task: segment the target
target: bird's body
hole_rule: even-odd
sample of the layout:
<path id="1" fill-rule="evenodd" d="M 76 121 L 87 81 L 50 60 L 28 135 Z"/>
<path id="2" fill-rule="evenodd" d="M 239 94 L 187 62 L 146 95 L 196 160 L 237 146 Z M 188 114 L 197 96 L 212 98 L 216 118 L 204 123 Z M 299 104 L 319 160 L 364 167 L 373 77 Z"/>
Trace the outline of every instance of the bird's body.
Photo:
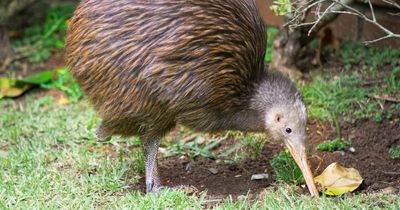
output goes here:
<path id="1" fill-rule="evenodd" d="M 266 30 L 254 0 L 84 0 L 79 4 L 70 24 L 67 43 L 67 59 L 71 72 L 100 116 L 103 120 L 97 132 L 98 138 L 107 138 L 116 135 L 130 136 L 135 135 L 142 137 L 146 161 L 146 171 L 148 191 L 153 191 L 159 184 L 155 161 L 159 140 L 178 123 L 197 130 L 212 132 L 221 130 L 266 131 L 270 122 L 266 121 L 273 107 L 289 107 L 293 115 L 298 117 L 299 131 L 303 136 L 306 116 L 305 109 L 297 91 L 291 82 L 281 75 L 267 73 L 264 63 L 266 43 Z M 276 113 L 272 113 L 274 119 Z"/>

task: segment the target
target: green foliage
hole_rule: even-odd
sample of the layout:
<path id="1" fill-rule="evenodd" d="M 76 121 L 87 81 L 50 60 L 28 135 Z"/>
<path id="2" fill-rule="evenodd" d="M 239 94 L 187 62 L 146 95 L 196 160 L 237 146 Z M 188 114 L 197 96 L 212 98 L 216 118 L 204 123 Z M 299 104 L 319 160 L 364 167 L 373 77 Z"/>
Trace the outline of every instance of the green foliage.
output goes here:
<path id="1" fill-rule="evenodd" d="M 13 46 L 17 49 L 17 53 L 24 57 L 28 57 L 31 62 L 38 62 L 47 59 L 51 56 L 53 49 L 59 48 L 63 48 L 65 45 L 65 38 L 67 27 L 67 20 L 72 14 L 74 7 L 70 4 L 66 4 L 61 6 L 55 7 L 49 10 L 45 22 L 42 24 L 34 25 L 27 28 L 24 32 L 24 38 L 21 40 L 13 40 Z"/>
<path id="2" fill-rule="evenodd" d="M 351 145 L 351 141 L 346 141 L 338 138 L 333 140 L 328 141 L 324 141 L 323 143 L 317 145 L 317 149 L 321 151 L 327 151 L 331 152 L 335 151 L 344 150 L 349 146 Z"/>
<path id="3" fill-rule="evenodd" d="M 276 15 L 282 16 L 292 12 L 292 5 L 291 0 L 274 0 L 271 5 L 270 8 Z"/>
<path id="4" fill-rule="evenodd" d="M 219 155 L 218 153 L 218 158 L 224 159 L 224 162 L 230 164 L 235 164 L 249 157 L 255 160 L 260 156 L 263 150 L 265 144 L 268 137 L 264 134 L 248 133 L 244 134 L 241 132 L 236 132 L 230 131 L 226 134 L 239 142 L 229 148 L 225 151 L 222 151 Z"/>
<path id="5" fill-rule="evenodd" d="M 168 157 L 176 155 L 187 155 L 192 159 L 197 158 L 195 157 L 201 156 L 207 158 L 215 159 L 216 155 L 214 151 L 212 150 L 215 149 L 220 143 L 220 142 L 226 139 L 225 137 L 220 137 L 222 138 L 215 139 L 211 142 L 206 144 L 206 140 L 202 140 L 200 139 L 205 138 L 201 135 L 197 136 L 194 140 L 185 142 L 186 141 L 181 141 L 180 137 L 182 136 L 178 135 L 175 142 L 170 146 L 167 148 L 167 152 L 165 156 Z"/>
<path id="6" fill-rule="evenodd" d="M 68 97 L 70 102 L 76 102 L 84 96 L 77 84 L 69 73 L 65 68 L 60 68 L 62 69 L 45 71 L 41 72 L 31 75 L 19 80 L 11 78 L 6 78 L 0 77 L 0 99 L 4 96 L 16 97 L 19 96 L 29 89 L 40 86 L 44 88 L 51 89 L 58 89 L 64 92 Z M 7 94 L 10 90 L 15 91 L 14 95 Z"/>
<path id="7" fill-rule="evenodd" d="M 279 31 L 279 29 L 274 27 L 268 27 L 267 30 L 267 46 L 265 59 L 267 62 L 271 62 L 272 60 L 272 50 L 273 40 L 274 40 L 276 36 Z"/>
<path id="8" fill-rule="evenodd" d="M 389 150 L 389 154 L 390 158 L 395 159 L 400 159 L 400 145 L 398 145 L 398 146 L 390 148 Z"/>
<path id="9" fill-rule="evenodd" d="M 376 208 L 391 209 L 398 209 L 400 205 L 400 199 L 398 195 L 375 193 L 346 195 L 340 198 L 324 197 L 317 199 L 299 194 L 297 186 L 280 184 L 276 186 L 267 188 L 265 192 L 257 196 L 247 196 L 243 199 L 226 198 L 221 201 L 214 200 L 203 193 L 199 196 L 192 196 L 180 191 L 165 191 L 158 194 L 143 194 L 135 189 L 139 182 L 143 168 L 143 163 L 138 139 L 117 141 L 120 138 L 113 138 L 109 144 L 96 143 L 93 139 L 93 132 L 99 121 L 90 105 L 85 102 L 76 103 L 64 106 L 60 106 L 50 97 L 34 99 L 28 97 L 24 103 L 0 99 L 0 209 L 203 209 L 215 205 L 215 209 L 372 209 Z"/>
<path id="10" fill-rule="evenodd" d="M 338 128 L 337 117 L 343 117 L 346 122 L 354 122 L 358 119 L 366 119 L 371 118 L 378 122 L 384 119 L 384 117 L 391 118 L 396 109 L 400 107 L 399 103 L 391 105 L 383 110 L 381 105 L 382 99 L 376 98 L 376 96 L 398 95 L 400 92 L 400 58 L 400 50 L 385 48 L 386 49 L 369 48 L 360 43 L 344 42 L 341 49 L 337 52 L 338 56 L 343 60 L 346 69 L 351 70 L 352 73 L 344 72 L 337 76 L 327 74 L 325 78 L 318 77 L 310 84 L 299 85 L 302 91 L 305 103 L 308 105 L 308 114 L 312 117 L 322 120 L 329 120 Z"/>
<path id="11" fill-rule="evenodd" d="M 83 97 L 83 94 L 78 85 L 75 81 L 72 76 L 66 68 L 62 68 L 58 70 L 57 69 L 57 73 L 56 78 L 52 78 L 54 79 L 49 83 L 46 83 L 42 84 L 43 89 L 44 88 L 52 89 L 52 88 L 61 90 L 62 91 L 67 95 L 70 101 L 75 103 L 76 102 Z"/>
<path id="12" fill-rule="evenodd" d="M 390 76 L 387 78 L 385 78 L 386 86 L 384 90 L 384 92 L 391 94 L 395 94 L 399 92 L 400 92 L 400 62 L 399 65 L 394 67 L 392 71 L 391 72 Z M 377 89 L 376 91 L 378 91 Z"/>
<path id="13" fill-rule="evenodd" d="M 358 119 L 365 119 L 372 118 L 379 122 L 382 119 L 383 111 L 380 107 L 377 100 L 371 100 L 374 90 L 362 84 L 363 80 L 360 74 L 355 72 L 351 75 L 340 75 L 339 77 L 329 80 L 320 78 L 315 80 L 310 84 L 306 84 L 299 87 L 302 91 L 305 103 L 308 105 L 308 114 L 312 117 L 323 120 L 329 119 L 332 122 L 336 121 L 337 116 L 343 116 L 345 121 L 350 122 L 354 122 Z M 394 79 L 392 90 L 396 91 L 400 91 L 400 86 L 397 86 L 399 81 Z M 381 91 L 376 90 L 378 95 L 383 93 Z"/>
<path id="14" fill-rule="evenodd" d="M 381 49 L 381 48 L 366 47 L 363 43 L 353 42 L 348 42 L 344 41 L 342 45 L 342 49 L 336 53 L 342 59 L 345 64 L 347 69 L 351 68 L 354 65 L 358 65 L 360 64 L 365 66 L 370 69 L 375 70 L 379 70 L 379 67 L 389 64 L 393 66 L 400 66 L 400 50 L 396 49 L 386 48 Z"/>
<path id="15" fill-rule="evenodd" d="M 259 136 L 250 134 L 245 134 L 242 139 L 241 137 L 240 143 L 244 146 L 245 153 L 250 155 L 253 160 L 255 160 L 258 158 L 262 151 L 264 147 L 266 140 L 263 136 Z"/>
<path id="16" fill-rule="evenodd" d="M 288 151 L 281 151 L 279 154 L 275 155 L 273 159 L 270 162 L 271 165 L 273 169 L 276 179 L 282 181 L 286 183 L 292 183 L 296 184 L 303 183 L 304 179 L 301 171 L 297 164 Z"/>

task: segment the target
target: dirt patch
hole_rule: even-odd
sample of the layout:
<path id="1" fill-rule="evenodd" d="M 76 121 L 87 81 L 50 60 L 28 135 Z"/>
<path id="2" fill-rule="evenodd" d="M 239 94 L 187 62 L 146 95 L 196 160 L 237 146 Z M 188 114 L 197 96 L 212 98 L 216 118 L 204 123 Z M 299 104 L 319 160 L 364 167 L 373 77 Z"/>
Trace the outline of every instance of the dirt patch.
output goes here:
<path id="1" fill-rule="evenodd" d="M 332 162 L 337 162 L 347 167 L 352 167 L 358 169 L 364 179 L 363 184 L 359 190 L 365 192 L 377 191 L 390 186 L 400 190 L 400 160 L 394 160 L 389 157 L 388 152 L 390 148 L 400 144 L 400 124 L 398 119 L 393 121 L 384 121 L 378 124 L 372 120 L 359 121 L 353 124 L 347 124 L 342 127 L 342 134 L 344 138 L 351 139 L 353 148 L 356 149 L 354 153 L 349 151 L 333 152 L 321 152 L 315 150 L 316 145 L 325 139 L 332 139 L 334 136 L 332 132 L 325 132 L 327 136 L 319 136 L 314 132 L 310 132 L 310 137 L 309 146 L 313 148 L 313 153 L 321 158 L 322 162 L 317 172 L 318 174 Z M 326 130 L 326 126 L 324 127 L 313 121 L 311 127 L 317 128 L 317 130 L 322 131 Z M 317 161 L 313 160 L 313 166 L 316 167 Z"/>
<path id="2" fill-rule="evenodd" d="M 330 163 L 337 162 L 347 167 L 353 167 L 359 170 L 364 179 L 362 186 L 356 192 L 369 192 L 378 191 L 390 186 L 398 190 L 400 189 L 400 160 L 393 160 L 389 158 L 388 151 L 392 146 L 400 144 L 400 125 L 398 121 L 385 121 L 378 124 L 372 120 L 364 121 L 359 121 L 354 124 L 345 124 L 342 128 L 343 137 L 352 139 L 352 146 L 357 151 L 353 152 L 348 151 L 326 152 L 321 152 L 315 149 L 316 145 L 326 140 L 335 137 L 333 130 L 329 124 L 317 122 L 316 120 L 310 120 L 308 128 L 309 138 L 310 158 L 311 166 L 316 174 L 320 174 Z M 193 161 L 177 156 L 169 158 L 163 159 L 159 162 L 160 166 L 160 173 L 163 184 L 171 187 L 179 185 L 191 185 L 202 191 L 207 189 L 209 197 L 216 198 L 225 198 L 229 196 L 235 197 L 249 193 L 250 196 L 258 193 L 276 182 L 269 162 L 273 156 L 281 151 L 283 147 L 279 142 L 268 142 L 259 158 L 255 160 L 248 158 L 232 165 L 205 158 L 200 157 Z M 255 181 L 251 181 L 251 175 L 260 173 L 265 173 L 269 174 L 269 178 L 265 180 Z M 139 186 L 134 187 L 144 192 L 145 188 L 144 181 L 142 177 Z M 235 141 L 231 140 L 226 142 L 219 148 L 226 148 L 230 144 L 234 147 Z M 299 191 L 308 195 L 308 190 L 304 188 Z M 210 171 L 211 167 L 219 172 L 215 174 Z"/>
<path id="3" fill-rule="evenodd" d="M 273 156 L 281 150 L 281 144 L 271 143 L 263 151 L 257 160 L 247 158 L 236 164 L 227 164 L 222 161 L 218 161 L 203 157 L 199 157 L 191 161 L 186 156 L 176 156 L 160 160 L 159 165 L 160 175 L 164 186 L 175 187 L 181 185 L 188 185 L 196 187 L 198 190 L 203 191 L 207 190 L 209 196 L 216 198 L 225 198 L 230 195 L 235 197 L 249 193 L 251 195 L 256 194 L 272 184 L 274 180 L 271 167 L 269 161 Z M 269 174 L 269 179 L 251 181 L 251 175 L 265 173 Z M 220 148 L 233 147 L 236 142 L 230 139 L 221 144 Z M 135 186 L 137 190 L 145 191 L 144 177 L 141 178 L 139 186 Z"/>

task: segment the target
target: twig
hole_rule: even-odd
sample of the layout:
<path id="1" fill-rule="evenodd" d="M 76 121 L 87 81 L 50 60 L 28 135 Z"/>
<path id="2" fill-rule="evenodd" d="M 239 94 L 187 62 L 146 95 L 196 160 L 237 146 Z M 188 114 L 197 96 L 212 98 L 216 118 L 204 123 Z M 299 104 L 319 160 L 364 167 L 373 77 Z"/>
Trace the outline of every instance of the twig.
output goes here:
<path id="1" fill-rule="evenodd" d="M 376 22 L 375 12 L 374 11 L 373 6 L 370 0 L 368 0 L 368 1 L 370 8 L 372 16 L 374 22 Z"/>
<path id="2" fill-rule="evenodd" d="M 391 12 L 388 12 L 389 15 L 396 16 L 400 16 L 400 12 L 395 13 Z"/>
<path id="3" fill-rule="evenodd" d="M 333 3 L 328 6 L 328 7 L 323 13 L 317 20 L 318 21 L 315 21 L 314 25 L 310 28 L 308 32 L 308 36 L 310 36 L 312 31 L 313 31 L 313 30 L 322 19 L 324 16 L 325 18 L 325 14 L 336 4 L 334 3 Z"/>
<path id="4" fill-rule="evenodd" d="M 381 0 L 384 2 L 398 8 L 399 9 L 400 9 L 400 5 L 390 0 Z"/>
<path id="5" fill-rule="evenodd" d="M 392 175 L 400 175 L 400 172 L 395 172 L 385 171 L 381 171 L 385 174 Z"/>
<path id="6" fill-rule="evenodd" d="M 372 20 L 363 14 L 359 11 L 337 0 L 332 0 L 335 2 L 341 5 L 351 11 L 330 11 L 333 13 L 338 13 L 355 15 L 360 17 L 364 20 L 368 22 L 373 24 L 378 27 L 387 34 L 386 36 L 375 39 L 376 40 L 365 41 L 366 44 L 370 44 L 381 40 L 393 37 L 400 38 L 400 34 L 396 34 L 391 31 L 385 27 L 383 26 L 375 20 Z M 375 16 L 376 15 L 373 15 L 373 19 Z"/>
<path id="7" fill-rule="evenodd" d="M 395 98 L 385 95 L 381 96 L 374 94 L 370 95 L 369 96 L 378 100 L 381 100 L 391 102 L 400 103 L 400 99 Z"/>
<path id="8" fill-rule="evenodd" d="M 340 14 L 346 14 L 353 15 L 357 16 L 366 21 L 376 26 L 382 30 L 386 35 L 373 40 L 364 41 L 365 44 L 369 44 L 390 38 L 400 38 L 400 34 L 395 33 L 379 23 L 377 20 L 374 8 L 371 0 L 368 0 L 368 4 L 371 12 L 371 19 L 364 14 L 358 10 L 350 6 L 355 0 L 299 0 L 292 3 L 297 6 L 289 17 L 288 21 L 284 25 L 284 27 L 288 26 L 290 28 L 307 27 L 305 28 L 311 27 L 308 29 L 308 36 L 311 36 L 313 32 L 318 32 L 320 29 L 333 20 Z M 314 10 L 316 19 L 315 21 L 305 22 L 304 21 L 305 14 L 311 11 L 313 7 L 318 7 Z M 393 6 L 400 9 L 400 5 L 392 0 L 384 0 L 382 1 Z M 330 5 L 321 13 L 320 9 L 321 5 L 326 2 L 330 2 Z M 400 13 L 392 13 L 392 15 L 400 15 Z"/>

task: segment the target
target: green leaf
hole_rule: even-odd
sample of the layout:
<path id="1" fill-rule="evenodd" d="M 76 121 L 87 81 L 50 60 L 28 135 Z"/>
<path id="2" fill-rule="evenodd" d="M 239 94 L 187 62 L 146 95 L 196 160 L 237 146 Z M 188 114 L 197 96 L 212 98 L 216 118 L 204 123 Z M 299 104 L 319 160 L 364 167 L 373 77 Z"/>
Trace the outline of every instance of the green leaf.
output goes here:
<path id="1" fill-rule="evenodd" d="M 0 79 L 0 99 L 4 97 L 17 97 L 21 95 L 27 90 L 33 86 L 29 84 L 18 83 L 18 81 L 14 79 L 2 77 Z"/>
<path id="2" fill-rule="evenodd" d="M 20 82 L 24 82 L 26 83 L 40 85 L 51 81 L 52 79 L 57 73 L 55 70 L 49 70 L 51 71 L 46 71 L 34 74 L 29 76 L 22 80 L 20 80 Z"/>

